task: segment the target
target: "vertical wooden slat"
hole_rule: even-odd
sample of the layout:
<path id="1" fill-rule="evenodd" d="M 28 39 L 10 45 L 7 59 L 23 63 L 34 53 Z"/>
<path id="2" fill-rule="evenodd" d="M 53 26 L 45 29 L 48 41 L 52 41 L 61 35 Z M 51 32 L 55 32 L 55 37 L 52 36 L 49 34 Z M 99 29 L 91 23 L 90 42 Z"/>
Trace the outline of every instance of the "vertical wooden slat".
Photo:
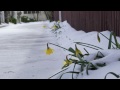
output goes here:
<path id="1" fill-rule="evenodd" d="M 80 22 L 79 11 L 74 11 L 74 13 L 71 13 L 71 17 L 75 17 L 73 18 L 75 19 L 71 18 L 72 20 L 71 22 L 74 28 L 75 26 L 77 30 L 80 28 L 80 24 L 79 20 Z"/>
<path id="2" fill-rule="evenodd" d="M 116 32 L 117 30 L 117 24 L 116 20 L 117 22 L 116 17 L 116 11 L 114 11 L 114 30 L 112 30 Z"/>
<path id="3" fill-rule="evenodd" d="M 117 15 L 116 19 L 117 25 L 117 30 L 116 34 L 119 35 L 120 35 L 120 11 L 116 11 L 116 15 Z"/>
<path id="4" fill-rule="evenodd" d="M 55 21 L 58 21 L 59 19 L 59 11 L 54 11 L 53 13 L 53 17 Z"/>
<path id="5" fill-rule="evenodd" d="M 67 20 L 70 25 L 74 28 L 78 30 L 83 30 L 87 32 L 92 31 L 102 31 L 106 30 L 113 31 L 118 35 L 120 35 L 120 11 L 62 11 L 62 21 Z M 54 11 L 54 20 L 58 20 L 59 19 L 58 15 L 58 11 Z"/>
<path id="6" fill-rule="evenodd" d="M 83 30 L 85 31 L 85 11 L 79 11 L 79 15 L 80 19 L 79 20 L 80 28 L 78 29 Z"/>

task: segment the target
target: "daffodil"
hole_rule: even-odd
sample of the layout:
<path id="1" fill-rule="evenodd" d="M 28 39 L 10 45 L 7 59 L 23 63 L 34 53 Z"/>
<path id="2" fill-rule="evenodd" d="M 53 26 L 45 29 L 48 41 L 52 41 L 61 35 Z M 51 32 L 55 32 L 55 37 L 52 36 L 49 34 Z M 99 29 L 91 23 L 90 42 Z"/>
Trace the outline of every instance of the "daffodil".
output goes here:
<path id="1" fill-rule="evenodd" d="M 52 28 L 52 29 L 56 30 L 57 28 L 55 24 Z"/>
<path id="2" fill-rule="evenodd" d="M 76 45 L 75 46 L 76 51 L 75 49 L 75 54 L 77 57 L 79 53 L 80 54 L 82 55 L 82 52 L 78 49 Z"/>
<path id="3" fill-rule="evenodd" d="M 72 65 L 72 61 L 68 60 L 65 60 L 64 62 L 64 66 L 69 66 L 71 63 Z"/>
<path id="4" fill-rule="evenodd" d="M 46 54 L 49 55 L 53 53 L 55 51 L 53 49 L 48 46 L 48 43 L 47 45 L 47 50 L 45 50 Z"/>
<path id="5" fill-rule="evenodd" d="M 48 26 L 44 25 L 43 24 L 43 28 L 46 28 Z"/>
<path id="6" fill-rule="evenodd" d="M 66 61 L 65 59 L 63 65 L 64 63 L 64 67 L 68 66 L 73 63 L 71 62 L 73 61 L 68 60 L 67 55 L 66 57 Z"/>

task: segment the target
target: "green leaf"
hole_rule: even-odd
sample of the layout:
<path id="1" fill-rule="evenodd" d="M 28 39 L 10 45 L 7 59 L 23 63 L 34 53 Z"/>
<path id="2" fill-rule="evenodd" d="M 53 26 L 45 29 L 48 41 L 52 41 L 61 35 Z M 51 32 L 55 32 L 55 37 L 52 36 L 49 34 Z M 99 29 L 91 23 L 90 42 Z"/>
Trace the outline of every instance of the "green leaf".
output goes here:
<path id="1" fill-rule="evenodd" d="M 68 71 L 70 72 L 66 72 L 61 75 L 59 79 L 61 79 L 64 74 L 69 73 L 71 73 L 74 74 L 72 73 L 79 74 L 79 72 Z"/>
<path id="2" fill-rule="evenodd" d="M 71 60 L 73 63 L 77 63 L 79 61 L 75 59 L 68 59 Z"/>
<path id="3" fill-rule="evenodd" d="M 78 54 L 77 58 L 81 61 L 83 61 L 83 60 L 80 54 Z"/>
<path id="4" fill-rule="evenodd" d="M 65 65 L 61 68 L 63 69 L 69 66 L 70 65 Z"/>
<path id="5" fill-rule="evenodd" d="M 99 49 L 103 50 L 103 49 L 97 46 L 91 44 L 80 42 L 73 42 L 75 43 L 79 45 L 80 45 L 94 49 L 99 50 Z"/>
<path id="6" fill-rule="evenodd" d="M 118 47 L 120 50 L 120 44 L 118 42 Z"/>
<path id="7" fill-rule="evenodd" d="M 83 72 L 86 65 L 83 63 L 81 65 L 80 71 Z"/>
<path id="8" fill-rule="evenodd" d="M 84 47 L 84 50 L 88 53 L 86 54 L 84 55 L 89 55 L 89 53 Z"/>
<path id="9" fill-rule="evenodd" d="M 104 35 L 105 34 L 100 33 L 98 34 L 100 34 L 106 38 L 106 39 L 111 40 Z M 111 41 L 111 44 L 112 42 L 115 46 L 116 44 L 115 43 Z"/>
<path id="10" fill-rule="evenodd" d="M 75 50 L 74 49 L 70 47 L 68 50 L 73 53 L 75 53 Z"/>
<path id="11" fill-rule="evenodd" d="M 48 44 L 52 44 L 53 45 L 61 48 L 65 50 L 69 51 L 69 50 L 65 48 L 58 45 L 52 43 L 48 43 Z"/>
<path id="12" fill-rule="evenodd" d="M 55 76 L 64 71 L 68 69 L 67 67 L 66 69 L 62 70 L 59 72 L 55 74 L 48 78 L 49 79 Z"/>
<path id="13" fill-rule="evenodd" d="M 114 76 L 117 78 L 119 78 L 120 76 L 113 72 L 110 72 L 106 74 L 104 78 L 105 80 L 107 76 L 109 74 L 115 75 Z"/>
<path id="14" fill-rule="evenodd" d="M 102 67 L 106 66 L 106 63 L 96 63 L 97 66 Z"/>
<path id="15" fill-rule="evenodd" d="M 104 56 L 99 50 L 95 58 L 94 59 L 94 60 L 99 59 L 104 57 Z"/>
<path id="16" fill-rule="evenodd" d="M 112 39 L 113 32 L 111 32 L 110 35 L 108 47 L 108 49 L 111 49 Z"/>
<path id="17" fill-rule="evenodd" d="M 89 62 L 86 68 L 86 74 L 89 75 L 88 70 L 96 70 L 97 69 L 93 64 Z"/>
<path id="18" fill-rule="evenodd" d="M 115 41 L 116 47 L 119 48 L 119 44 L 116 37 L 115 33 L 114 32 L 113 34 Z"/>
<path id="19" fill-rule="evenodd" d="M 89 73 L 88 72 L 90 63 L 89 62 L 86 68 L 86 74 L 89 75 Z"/>
<path id="20" fill-rule="evenodd" d="M 74 54 L 68 54 L 74 57 L 76 57 L 76 55 Z"/>
<path id="21" fill-rule="evenodd" d="M 97 38 L 99 42 L 101 41 L 99 35 L 99 33 L 97 33 Z"/>
<path id="22" fill-rule="evenodd" d="M 76 64 L 75 62 L 73 70 L 74 73 L 74 71 Z M 72 79 L 75 79 L 73 77 L 73 72 L 72 74 Z"/>
<path id="23" fill-rule="evenodd" d="M 91 63 L 90 62 L 91 66 L 88 68 L 91 70 L 96 70 L 98 68 L 96 66 Z"/>

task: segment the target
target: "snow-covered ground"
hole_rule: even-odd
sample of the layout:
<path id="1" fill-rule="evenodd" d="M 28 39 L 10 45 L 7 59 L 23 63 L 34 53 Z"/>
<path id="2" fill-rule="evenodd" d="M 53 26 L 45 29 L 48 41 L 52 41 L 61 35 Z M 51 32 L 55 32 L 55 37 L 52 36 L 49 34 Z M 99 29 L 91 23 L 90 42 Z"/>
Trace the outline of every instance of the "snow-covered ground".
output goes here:
<path id="1" fill-rule="evenodd" d="M 104 37 L 100 34 L 99 36 L 100 36 L 101 41 L 99 44 L 97 37 L 97 33 L 99 32 L 95 31 L 89 32 L 87 33 L 84 31 L 83 30 L 77 31 L 68 24 L 67 21 L 65 21 L 61 23 L 60 24 L 62 28 L 61 28 L 56 31 L 58 34 L 56 35 L 57 41 L 59 45 L 68 49 L 69 47 L 73 47 L 71 48 L 75 49 L 75 43 L 73 42 L 81 42 L 90 44 L 101 47 L 103 50 L 95 50 L 84 46 L 78 45 L 76 46 L 83 52 L 81 53 L 86 54 L 86 50 L 85 52 L 84 48 L 91 54 L 83 59 L 86 60 L 94 64 L 94 65 L 98 63 L 105 63 L 106 65 L 102 67 L 100 67 L 96 70 L 89 70 L 89 75 L 86 74 L 86 68 L 83 72 L 76 75 L 74 73 L 74 78 L 77 79 L 104 79 L 105 75 L 109 72 L 113 72 L 119 75 L 120 73 L 120 51 L 119 49 L 115 50 L 116 49 L 109 49 L 108 51 L 108 43 L 109 41 Z M 74 64 L 71 64 L 68 69 L 60 73 L 53 77 L 51 78 L 60 78 L 60 77 L 64 72 L 65 74 L 61 77 L 64 79 L 70 79 L 72 78 L 72 74 L 71 73 L 65 73 L 67 72 L 73 71 Z M 98 52 L 99 51 L 104 55 L 104 57 L 99 59 L 95 60 L 94 59 L 96 56 Z M 109 38 L 110 34 L 110 31 L 106 30 L 107 31 L 100 32 Z M 75 71 L 81 72 L 80 71 L 80 65 L 78 65 L 75 67 Z M 116 77 L 112 75 L 108 75 L 107 78 L 113 79 L 117 78 Z M 67 55 L 71 53 L 67 51 L 63 51 L 65 55 Z M 120 43 L 120 37 L 117 37 L 118 42 Z M 113 42 L 115 41 L 112 38 Z"/>
<path id="2" fill-rule="evenodd" d="M 43 25 L 41 24 L 44 22 L 34 22 L 34 23 L 16 24 L 18 25 L 10 24 L 10 25 L 6 27 L 0 28 L 0 78 L 5 79 L 46 79 L 61 69 L 62 65 L 62 56 L 63 56 L 61 52 L 60 48 L 59 48 L 52 46 L 50 47 L 53 47 L 57 53 L 53 53 L 55 54 L 49 56 L 45 54 L 44 49 L 45 51 L 47 47 L 46 46 L 47 42 L 52 42 L 57 43 L 53 34 L 51 33 L 47 33 L 47 30 L 43 29 Z M 46 23 L 45 21 L 44 23 Z"/>
<path id="3" fill-rule="evenodd" d="M 22 79 L 46 79 L 53 75 L 62 70 L 63 63 L 66 58 L 66 55 L 70 54 L 70 52 L 64 50 L 58 47 L 53 45 L 48 44 L 50 45 L 48 46 L 54 49 L 54 53 L 50 55 L 46 55 L 44 51 L 47 47 L 46 46 L 47 42 L 56 44 L 66 48 L 73 47 L 71 48 L 75 49 L 75 43 L 73 42 L 82 42 L 98 46 L 102 48 L 103 50 L 95 50 L 84 46 L 78 45 L 77 44 L 78 49 L 80 49 L 83 54 L 87 54 L 84 48 L 91 54 L 88 56 L 84 57 L 84 60 L 88 61 L 94 64 L 99 63 L 105 63 L 106 65 L 95 70 L 88 70 L 89 74 L 88 76 L 86 73 L 86 69 L 81 73 L 73 75 L 75 79 L 104 79 L 105 75 L 109 72 L 113 72 L 117 74 L 120 74 L 120 50 L 118 50 L 112 49 L 108 50 L 108 43 L 109 41 L 101 35 L 99 35 L 101 40 L 100 44 L 97 39 L 97 31 L 88 32 L 88 33 L 83 30 L 81 30 L 77 31 L 73 28 L 65 21 L 60 23 L 61 28 L 57 30 L 57 34 L 53 33 L 51 29 L 55 22 L 44 21 L 42 22 L 36 22 L 17 24 L 18 25 L 10 24 L 10 25 L 6 27 L 0 28 L 0 78 L 7 78 L 12 79 L 10 78 L 17 79 L 15 78 Z M 52 79 L 56 79 L 60 78 L 61 75 L 66 72 L 73 71 L 74 64 L 71 64 L 68 69 L 52 77 Z M 67 73 L 62 76 L 62 79 L 69 79 L 73 78 L 71 73 Z M 99 51 L 104 55 L 104 57 L 96 60 L 94 60 L 98 52 Z M 110 33 L 107 29 L 106 31 L 100 32 L 109 38 Z M 75 71 L 80 72 L 80 65 L 76 65 L 75 70 Z M 112 75 L 108 75 L 107 78 L 114 79 L 116 79 L 116 77 Z M 120 41 L 120 37 L 117 37 L 118 41 L 119 43 Z"/>
<path id="4" fill-rule="evenodd" d="M 9 25 L 5 23 L 1 23 L 0 25 L 0 29 L 2 27 L 8 26 Z"/>

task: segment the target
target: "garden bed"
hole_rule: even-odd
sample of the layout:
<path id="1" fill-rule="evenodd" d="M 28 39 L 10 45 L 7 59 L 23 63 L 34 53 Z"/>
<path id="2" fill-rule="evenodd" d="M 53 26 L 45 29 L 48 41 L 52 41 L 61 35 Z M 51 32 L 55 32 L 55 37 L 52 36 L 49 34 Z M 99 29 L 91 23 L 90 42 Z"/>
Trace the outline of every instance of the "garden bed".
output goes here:
<path id="1" fill-rule="evenodd" d="M 50 28 L 51 26 L 51 30 L 55 35 L 56 39 L 58 43 L 56 46 L 59 45 L 62 50 L 63 48 L 63 52 L 67 58 L 65 57 L 66 63 L 67 59 L 69 62 L 71 58 L 72 59 L 76 60 L 80 61 L 78 65 L 78 61 L 77 64 L 73 61 L 71 59 L 72 63 L 67 63 L 68 65 L 63 69 L 61 69 L 61 71 L 49 78 L 56 79 L 102 79 L 106 78 L 113 79 L 119 78 L 120 70 L 120 48 L 116 46 L 116 41 L 109 30 L 108 30 L 101 32 L 94 31 L 90 32 L 86 32 L 83 30 L 78 31 L 71 27 L 66 21 L 62 22 L 59 22 L 59 26 L 61 27 L 54 27 L 58 25 L 53 24 L 56 22 L 52 22 L 48 24 L 46 24 L 47 26 L 45 27 Z M 83 58 L 81 55 L 81 60 L 83 60 L 82 62 L 79 60 L 78 60 L 79 58 L 76 59 L 76 57 L 72 57 L 68 54 L 72 54 L 70 48 L 70 47 L 75 51 L 77 46 L 78 51 L 79 49 L 83 56 Z M 120 42 L 120 37 L 116 37 L 117 41 L 117 43 Z M 69 50 L 65 50 L 64 48 L 68 49 Z M 110 75 L 106 74 L 109 73 Z M 79 42 L 77 43 L 74 42 Z M 93 46 L 98 46 L 96 47 Z M 87 55 L 84 54 L 89 54 Z M 99 36 L 98 34 L 99 32 Z M 111 40 L 110 38 L 111 36 Z M 81 69 L 82 67 L 82 71 Z M 67 56 L 68 55 L 70 56 Z M 67 70 L 64 70 L 65 69 Z"/>

